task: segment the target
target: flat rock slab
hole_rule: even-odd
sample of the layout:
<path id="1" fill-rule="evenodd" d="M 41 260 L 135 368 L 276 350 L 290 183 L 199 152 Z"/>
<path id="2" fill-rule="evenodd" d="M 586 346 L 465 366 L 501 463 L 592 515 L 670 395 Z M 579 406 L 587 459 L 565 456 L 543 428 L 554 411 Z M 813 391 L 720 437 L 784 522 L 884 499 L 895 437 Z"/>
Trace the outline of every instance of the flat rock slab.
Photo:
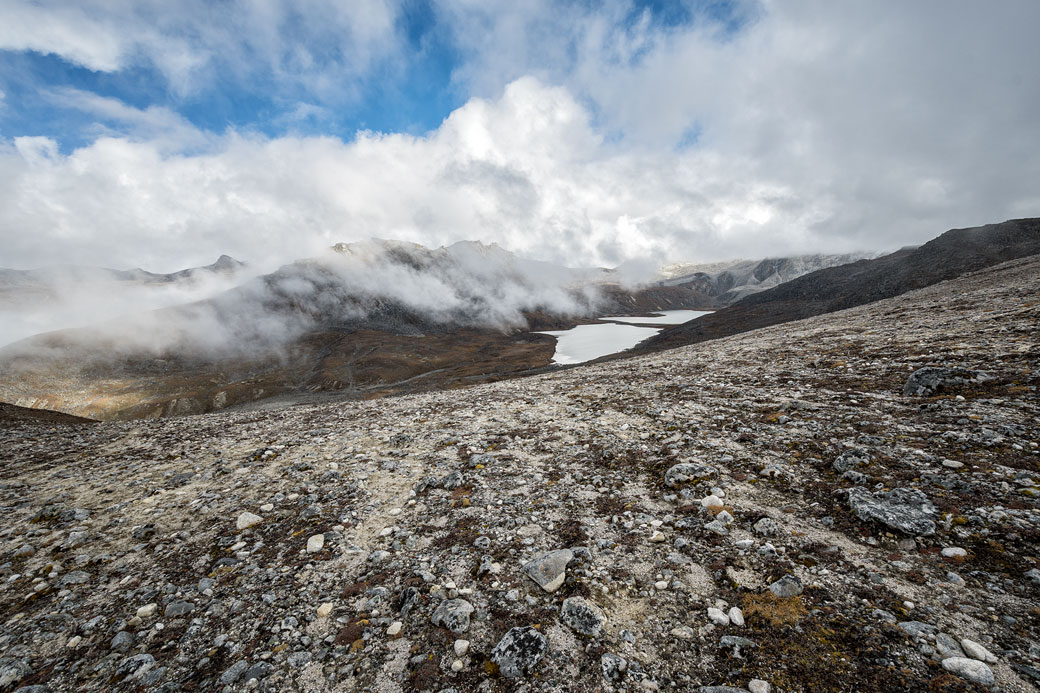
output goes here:
<path id="1" fill-rule="evenodd" d="M 562 549 L 547 553 L 523 565 L 523 572 L 541 587 L 545 591 L 550 593 L 554 592 L 562 586 L 566 577 L 566 566 L 574 558 L 574 553 L 568 549 Z"/>
<path id="2" fill-rule="evenodd" d="M 975 659 L 958 657 L 954 657 L 942 660 L 942 665 L 944 669 L 955 675 L 983 686 L 989 686 L 993 685 L 995 681 L 995 677 L 991 669 L 984 663 Z"/>
<path id="3" fill-rule="evenodd" d="M 929 536 L 935 533 L 936 526 L 931 517 L 935 511 L 927 496 L 922 492 L 916 489 L 897 488 L 881 494 L 875 494 L 861 488 L 851 488 L 848 493 L 848 502 L 851 509 L 859 519 L 881 523 L 887 527 L 911 536 Z"/>
<path id="4" fill-rule="evenodd" d="M 923 367 L 913 372 L 905 383 L 903 391 L 904 396 L 929 396 L 948 389 L 953 386 L 983 383 L 993 380 L 993 376 L 981 371 L 962 368 L 934 367 Z"/>

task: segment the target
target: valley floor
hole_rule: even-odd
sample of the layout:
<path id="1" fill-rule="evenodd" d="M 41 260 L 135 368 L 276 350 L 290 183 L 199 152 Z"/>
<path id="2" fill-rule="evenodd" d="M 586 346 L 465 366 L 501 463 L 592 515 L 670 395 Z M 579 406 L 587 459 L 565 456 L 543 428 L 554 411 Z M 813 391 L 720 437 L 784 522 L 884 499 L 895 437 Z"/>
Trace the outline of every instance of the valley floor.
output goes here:
<path id="1" fill-rule="evenodd" d="M 993 685 L 1007 691 L 1034 691 L 1040 683 L 1040 343 L 1040 257 L 1012 262 L 887 301 L 664 353 L 457 390 L 366 401 L 156 420 L 76 425 L 13 421 L 0 428 L 0 690 L 516 691 L 696 690 L 720 685 L 756 691 L 965 691 Z M 923 397 L 902 394 L 908 375 L 923 366 L 964 367 L 992 376 Z"/>

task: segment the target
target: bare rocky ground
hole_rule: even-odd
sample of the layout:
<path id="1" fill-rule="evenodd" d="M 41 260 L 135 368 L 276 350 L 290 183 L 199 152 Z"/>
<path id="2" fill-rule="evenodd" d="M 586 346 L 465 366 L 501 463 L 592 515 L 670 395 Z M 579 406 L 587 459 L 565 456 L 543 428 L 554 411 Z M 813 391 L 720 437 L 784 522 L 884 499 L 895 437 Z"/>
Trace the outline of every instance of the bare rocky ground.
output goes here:
<path id="1" fill-rule="evenodd" d="M 0 430 L 0 690 L 512 691 L 730 690 L 897 691 L 1035 690 L 1040 680 L 1040 401 L 1040 258 L 1033 257 L 868 306 L 663 353 L 460 390 L 376 400 L 157 420 L 78 425 L 13 421 Z M 934 373 L 943 389 L 903 394 L 909 375 L 926 366 L 967 369 Z"/>

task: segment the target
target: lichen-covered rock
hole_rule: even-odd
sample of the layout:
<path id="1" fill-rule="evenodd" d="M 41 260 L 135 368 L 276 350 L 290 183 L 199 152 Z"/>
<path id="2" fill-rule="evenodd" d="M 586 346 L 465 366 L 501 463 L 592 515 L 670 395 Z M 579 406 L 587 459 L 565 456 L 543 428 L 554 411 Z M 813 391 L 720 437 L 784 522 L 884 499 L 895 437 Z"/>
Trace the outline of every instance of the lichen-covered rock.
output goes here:
<path id="1" fill-rule="evenodd" d="M 684 462 L 672 466 L 666 471 L 664 479 L 665 483 L 670 487 L 677 488 L 692 482 L 708 481 L 717 478 L 718 474 L 717 468 L 711 465 L 689 462 Z"/>
<path id="2" fill-rule="evenodd" d="M 597 606 L 580 597 L 570 597 L 563 601 L 560 612 L 561 620 L 572 629 L 581 634 L 594 637 L 599 635 L 606 620 L 604 612 Z"/>
<path id="3" fill-rule="evenodd" d="M 913 372 L 906 381 L 903 391 L 904 396 L 913 396 L 920 397 L 929 396 L 945 390 L 955 385 L 964 385 L 981 383 L 990 381 L 994 378 L 985 372 L 957 367 L 923 367 Z"/>
<path id="4" fill-rule="evenodd" d="M 604 679 L 613 684 L 620 682 L 627 668 L 627 660 L 620 656 L 609 652 L 602 655 L 600 661 L 601 672 Z"/>
<path id="5" fill-rule="evenodd" d="M 514 627 L 507 632 L 491 652 L 491 661 L 497 664 L 502 675 L 508 678 L 518 678 L 531 672 L 544 656 L 548 650 L 548 643 L 546 638 L 533 627 Z"/>
<path id="6" fill-rule="evenodd" d="M 12 690 L 18 682 L 28 676 L 32 673 L 32 669 L 25 660 L 11 659 L 9 660 L 0 660 L 0 692 Z"/>
<path id="7" fill-rule="evenodd" d="M 155 660 L 153 656 L 144 652 L 143 654 L 134 655 L 123 659 L 117 667 L 115 676 L 119 679 L 136 678 L 140 678 L 155 665 Z"/>
<path id="8" fill-rule="evenodd" d="M 862 520 L 878 522 L 890 528 L 911 536 L 929 536 L 935 533 L 935 522 L 931 519 L 935 511 L 934 507 L 924 493 L 917 489 L 899 488 L 879 494 L 875 494 L 861 488 L 853 488 L 848 491 L 848 503 L 855 515 Z"/>
<path id="9" fill-rule="evenodd" d="M 469 629 L 470 617 L 475 608 L 468 601 L 461 599 L 446 599 L 435 610 L 431 617 L 431 622 L 435 625 L 443 627 L 455 633 L 462 633 Z"/>

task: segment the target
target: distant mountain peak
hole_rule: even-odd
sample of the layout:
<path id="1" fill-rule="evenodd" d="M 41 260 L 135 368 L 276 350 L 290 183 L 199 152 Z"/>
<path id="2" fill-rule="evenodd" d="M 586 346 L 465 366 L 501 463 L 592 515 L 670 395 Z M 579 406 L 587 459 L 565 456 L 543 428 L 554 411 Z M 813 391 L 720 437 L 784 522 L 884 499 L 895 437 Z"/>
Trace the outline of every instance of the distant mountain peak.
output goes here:
<path id="1" fill-rule="evenodd" d="M 246 263 L 241 262 L 226 254 L 221 254 L 217 260 L 213 263 L 200 269 L 206 269 L 214 271 L 234 271 L 245 266 Z"/>

